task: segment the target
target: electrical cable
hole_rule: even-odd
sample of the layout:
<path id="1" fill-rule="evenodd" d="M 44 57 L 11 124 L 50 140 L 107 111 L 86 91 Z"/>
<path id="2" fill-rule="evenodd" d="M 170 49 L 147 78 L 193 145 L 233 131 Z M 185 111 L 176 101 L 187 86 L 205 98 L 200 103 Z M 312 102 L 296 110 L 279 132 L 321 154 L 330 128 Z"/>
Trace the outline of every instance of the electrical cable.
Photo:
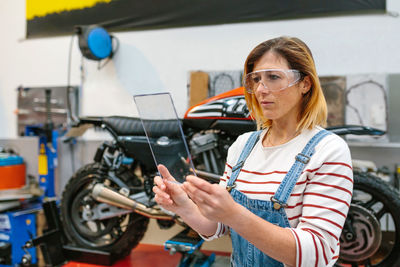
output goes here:
<path id="1" fill-rule="evenodd" d="M 73 42 L 75 35 L 74 33 L 71 37 L 69 49 L 68 59 L 67 72 L 67 102 L 68 118 L 69 122 L 73 122 L 75 123 L 79 121 L 75 116 L 74 112 L 72 110 L 70 98 L 71 84 L 70 85 L 71 75 L 71 70 L 72 52 Z"/>
<path id="2" fill-rule="evenodd" d="M 70 95 L 71 95 L 71 76 L 72 48 L 75 35 L 74 33 L 71 37 L 69 48 L 68 58 L 67 71 L 67 91 L 66 89 L 67 97 L 67 107 L 68 113 L 67 111 L 69 123 L 68 121 L 67 124 L 73 122 L 71 123 L 76 123 L 80 120 L 76 118 L 74 113 L 72 109 Z M 71 159 L 71 168 L 74 174 L 75 171 L 75 167 L 74 142 L 75 141 L 73 137 L 66 139 L 69 144 Z M 72 90 L 73 94 L 75 90 Z"/>

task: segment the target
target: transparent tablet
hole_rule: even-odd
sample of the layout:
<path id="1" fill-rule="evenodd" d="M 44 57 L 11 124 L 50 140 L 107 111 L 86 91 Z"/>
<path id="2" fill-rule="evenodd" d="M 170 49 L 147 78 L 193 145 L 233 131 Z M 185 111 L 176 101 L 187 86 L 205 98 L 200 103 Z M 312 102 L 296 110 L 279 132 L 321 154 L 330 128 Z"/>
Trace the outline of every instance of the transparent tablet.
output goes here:
<path id="1" fill-rule="evenodd" d="M 150 148 L 155 165 L 162 164 L 166 166 L 175 179 L 181 182 L 184 181 L 186 175 L 191 174 L 195 175 L 194 171 L 194 167 L 182 128 L 181 122 L 178 118 L 172 98 L 169 93 L 156 93 L 158 94 L 135 95 L 134 99 Z"/>

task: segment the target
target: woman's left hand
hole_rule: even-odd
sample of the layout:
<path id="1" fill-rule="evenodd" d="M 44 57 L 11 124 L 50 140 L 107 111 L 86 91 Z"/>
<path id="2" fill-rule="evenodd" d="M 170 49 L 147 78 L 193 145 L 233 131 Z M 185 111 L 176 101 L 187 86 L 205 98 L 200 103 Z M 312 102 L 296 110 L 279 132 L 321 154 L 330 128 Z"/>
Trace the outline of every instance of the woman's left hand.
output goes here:
<path id="1" fill-rule="evenodd" d="M 237 206 L 237 204 L 230 195 L 226 189 L 217 184 L 212 184 L 206 181 L 195 176 L 190 175 L 186 177 L 186 181 L 183 185 L 183 188 L 187 193 L 191 199 L 195 202 L 199 209 L 202 214 L 210 220 L 224 223 L 230 216 L 234 211 Z"/>

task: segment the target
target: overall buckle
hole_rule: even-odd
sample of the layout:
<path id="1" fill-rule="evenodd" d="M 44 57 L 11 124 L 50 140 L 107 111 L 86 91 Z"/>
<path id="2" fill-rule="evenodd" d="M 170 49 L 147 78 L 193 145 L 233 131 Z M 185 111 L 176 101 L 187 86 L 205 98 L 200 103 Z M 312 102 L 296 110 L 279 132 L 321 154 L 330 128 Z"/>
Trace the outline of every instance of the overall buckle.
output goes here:
<path id="1" fill-rule="evenodd" d="M 287 204 L 279 202 L 278 200 L 273 197 L 275 196 L 273 196 L 272 195 L 270 199 L 272 203 L 273 201 L 273 208 L 276 210 L 278 210 L 282 208 L 282 207 L 285 208 L 288 206 Z"/>
<path id="2" fill-rule="evenodd" d="M 310 157 L 304 154 L 300 153 L 296 155 L 295 158 L 298 161 L 304 164 L 306 164 L 310 161 Z"/>
<path id="3" fill-rule="evenodd" d="M 226 188 L 226 190 L 230 193 L 232 189 L 236 187 L 236 183 L 234 183 L 230 186 L 227 185 Z"/>

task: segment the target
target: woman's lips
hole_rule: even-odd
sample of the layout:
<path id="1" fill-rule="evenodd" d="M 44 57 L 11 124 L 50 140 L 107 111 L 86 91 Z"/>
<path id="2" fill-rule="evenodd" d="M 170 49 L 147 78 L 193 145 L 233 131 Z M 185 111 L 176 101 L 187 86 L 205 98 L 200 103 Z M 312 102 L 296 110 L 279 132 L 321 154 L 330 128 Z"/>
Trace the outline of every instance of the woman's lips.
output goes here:
<path id="1" fill-rule="evenodd" d="M 261 105 L 264 106 L 270 106 L 275 103 L 271 101 L 261 101 Z"/>

